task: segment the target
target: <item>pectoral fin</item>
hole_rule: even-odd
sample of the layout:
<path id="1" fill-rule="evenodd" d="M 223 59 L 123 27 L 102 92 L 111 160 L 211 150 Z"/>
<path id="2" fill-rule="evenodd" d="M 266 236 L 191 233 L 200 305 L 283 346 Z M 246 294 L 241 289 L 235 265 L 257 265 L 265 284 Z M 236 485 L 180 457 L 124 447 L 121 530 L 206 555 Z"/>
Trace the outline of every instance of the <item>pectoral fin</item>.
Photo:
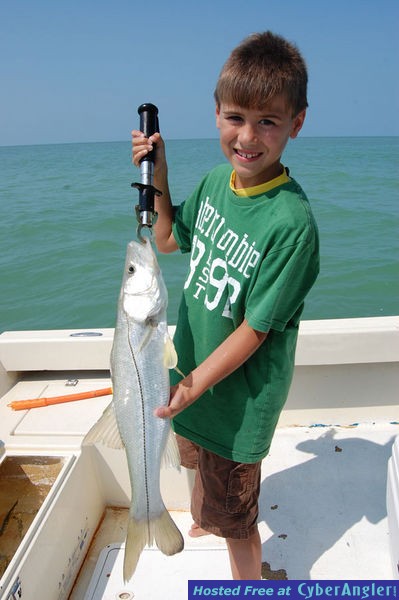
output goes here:
<path id="1" fill-rule="evenodd" d="M 175 368 L 177 365 L 178 359 L 176 351 L 172 340 L 168 333 L 166 333 L 164 339 L 164 353 L 163 358 L 164 366 L 169 369 Z"/>
<path id="2" fill-rule="evenodd" d="M 94 444 L 98 441 L 108 447 L 115 449 L 120 449 L 125 448 L 120 435 L 114 410 L 113 402 L 108 406 L 105 410 L 100 418 L 89 431 L 85 437 L 83 443 L 86 445 Z"/>

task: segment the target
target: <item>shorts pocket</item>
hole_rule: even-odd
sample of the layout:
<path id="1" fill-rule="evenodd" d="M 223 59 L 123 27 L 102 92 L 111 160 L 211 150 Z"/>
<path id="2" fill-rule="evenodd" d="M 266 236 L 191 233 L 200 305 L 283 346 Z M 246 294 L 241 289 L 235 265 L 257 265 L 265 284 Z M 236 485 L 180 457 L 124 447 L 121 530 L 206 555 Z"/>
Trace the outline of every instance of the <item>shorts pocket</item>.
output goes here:
<path id="1" fill-rule="evenodd" d="M 258 499 L 258 495 L 257 488 L 259 485 L 258 481 L 260 472 L 255 464 L 239 464 L 230 472 L 226 497 L 226 509 L 228 513 L 236 514 L 247 513 L 249 509 L 257 503 Z"/>

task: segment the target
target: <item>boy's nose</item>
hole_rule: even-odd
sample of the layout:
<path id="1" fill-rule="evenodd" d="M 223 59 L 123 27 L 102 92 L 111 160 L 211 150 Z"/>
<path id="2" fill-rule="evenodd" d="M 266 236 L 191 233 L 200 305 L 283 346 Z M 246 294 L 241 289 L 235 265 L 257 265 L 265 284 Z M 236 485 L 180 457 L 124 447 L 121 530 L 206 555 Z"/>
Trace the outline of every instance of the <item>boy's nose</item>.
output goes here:
<path id="1" fill-rule="evenodd" d="M 240 141 L 243 143 L 253 143 L 257 142 L 257 134 L 256 127 L 249 123 L 245 123 L 240 130 Z"/>

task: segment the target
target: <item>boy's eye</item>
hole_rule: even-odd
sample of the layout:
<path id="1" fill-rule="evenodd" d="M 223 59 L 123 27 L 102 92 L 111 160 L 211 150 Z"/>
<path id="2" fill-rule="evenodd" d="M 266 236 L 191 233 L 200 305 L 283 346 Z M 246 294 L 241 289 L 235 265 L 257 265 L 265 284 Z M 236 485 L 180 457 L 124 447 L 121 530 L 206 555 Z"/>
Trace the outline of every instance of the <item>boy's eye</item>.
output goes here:
<path id="1" fill-rule="evenodd" d="M 262 119 L 260 122 L 260 124 L 266 126 L 270 126 L 275 125 L 275 123 L 269 119 Z"/>
<path id="2" fill-rule="evenodd" d="M 243 118 L 238 115 L 229 115 L 227 118 L 227 120 L 234 122 L 241 122 Z"/>

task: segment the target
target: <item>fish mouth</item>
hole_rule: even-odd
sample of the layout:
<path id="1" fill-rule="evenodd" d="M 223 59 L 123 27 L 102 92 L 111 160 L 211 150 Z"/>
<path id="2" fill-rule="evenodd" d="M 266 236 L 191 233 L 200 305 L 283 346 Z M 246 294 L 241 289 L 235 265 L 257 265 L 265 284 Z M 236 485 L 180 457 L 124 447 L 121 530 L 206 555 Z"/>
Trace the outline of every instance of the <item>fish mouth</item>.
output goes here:
<path id="1" fill-rule="evenodd" d="M 262 152 L 247 152 L 240 149 L 234 148 L 234 151 L 237 156 L 241 159 L 248 161 L 250 161 L 258 159 L 262 154 Z"/>

